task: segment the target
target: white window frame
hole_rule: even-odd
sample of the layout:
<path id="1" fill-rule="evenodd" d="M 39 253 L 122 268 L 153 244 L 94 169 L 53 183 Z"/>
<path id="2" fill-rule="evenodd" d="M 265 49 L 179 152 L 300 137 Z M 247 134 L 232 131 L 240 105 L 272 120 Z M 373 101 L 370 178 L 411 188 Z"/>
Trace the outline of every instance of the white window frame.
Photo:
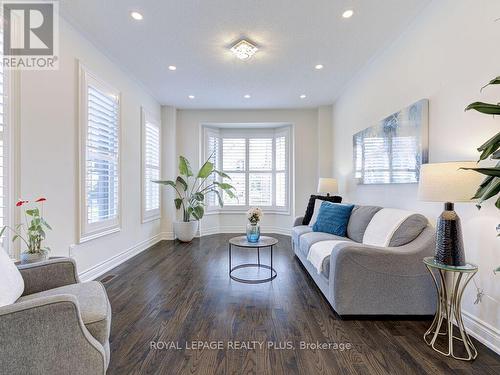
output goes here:
<path id="1" fill-rule="evenodd" d="M 142 210 L 142 223 L 144 223 L 156 220 L 161 219 L 162 195 L 160 190 L 160 186 L 158 184 L 159 196 L 159 209 L 146 210 L 146 183 L 145 179 L 147 166 L 146 163 L 146 124 L 148 123 L 156 127 L 159 133 L 159 164 L 158 168 L 159 174 L 161 177 L 162 161 L 162 132 L 160 122 L 149 112 L 144 109 L 144 107 L 141 107 L 141 122 L 142 154 L 141 182 Z"/>
<path id="2" fill-rule="evenodd" d="M 209 157 L 208 152 L 208 142 L 209 136 L 216 136 L 220 138 L 219 151 L 216 168 L 222 171 L 223 138 L 246 138 L 246 146 L 245 171 L 240 173 L 245 173 L 246 189 L 245 195 L 246 199 L 246 205 L 229 205 L 225 204 L 223 208 L 216 206 L 206 206 L 206 214 L 231 213 L 242 213 L 247 211 L 251 206 L 249 203 L 249 174 L 252 173 L 249 169 L 249 138 L 273 138 L 273 155 L 272 170 L 268 172 L 264 171 L 252 171 L 255 173 L 272 173 L 272 206 L 260 206 L 266 213 L 290 215 L 291 209 L 293 172 L 292 168 L 293 136 L 293 124 L 260 123 L 258 124 L 202 124 L 202 136 L 201 145 L 203 160 L 199 160 L 201 164 Z M 286 186 L 286 203 L 284 207 L 276 207 L 276 173 L 281 171 L 276 170 L 276 149 L 275 139 L 281 136 L 286 136 L 286 176 L 285 180 Z M 217 180 L 221 181 L 220 175 Z"/>
<path id="3" fill-rule="evenodd" d="M 4 92 L 3 96 L 5 113 L 4 114 L 4 129 L 1 137 L 3 141 L 4 151 L 3 158 L 4 156 L 4 198 L 4 225 L 14 226 L 15 223 L 19 223 L 21 218 L 20 211 L 15 205 L 20 195 L 19 189 L 20 185 L 19 181 L 20 177 L 20 146 L 20 128 L 19 124 L 20 116 L 20 74 L 19 70 L 4 69 Z M 12 243 L 12 234 L 8 229 L 4 233 L 4 241 L 3 248 L 12 259 L 19 259 L 20 253 L 20 242 Z M 14 33 L 13 37 L 19 40 L 20 34 L 20 29 L 16 28 L 10 31 Z M 3 30 L 0 30 L 0 37 L 3 38 Z M 0 52 L 0 57 L 4 54 Z"/>
<path id="4" fill-rule="evenodd" d="M 79 234 L 79 243 L 86 242 L 121 230 L 122 203 L 121 178 L 122 173 L 121 162 L 122 139 L 121 132 L 122 128 L 121 123 L 121 93 L 89 70 L 83 64 L 79 63 L 79 150 L 79 207 L 80 211 Z M 88 223 L 86 184 L 86 160 L 88 124 L 88 115 L 87 91 L 90 84 L 111 95 L 115 96 L 118 101 L 118 152 L 117 159 L 118 181 L 118 197 L 117 218 L 105 220 L 95 223 Z"/>

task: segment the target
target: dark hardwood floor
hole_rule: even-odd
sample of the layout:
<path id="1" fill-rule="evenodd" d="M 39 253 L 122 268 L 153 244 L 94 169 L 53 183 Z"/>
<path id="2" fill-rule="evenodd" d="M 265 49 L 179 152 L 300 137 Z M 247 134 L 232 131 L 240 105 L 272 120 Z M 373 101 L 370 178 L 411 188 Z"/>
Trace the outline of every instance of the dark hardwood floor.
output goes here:
<path id="1" fill-rule="evenodd" d="M 227 240 L 234 235 L 215 235 L 196 239 L 190 244 L 168 241 L 161 242 L 103 276 L 117 275 L 105 284 L 113 310 L 111 337 L 111 361 L 108 374 L 383 374 L 500 374 L 500 356 L 474 340 L 479 352 L 478 358 L 471 363 L 454 360 L 441 356 L 425 345 L 422 338 L 431 321 L 423 320 L 342 320 L 335 314 L 293 254 L 288 236 L 275 235 L 280 241 L 274 254 L 274 264 L 279 276 L 270 283 L 257 285 L 243 284 L 229 279 L 228 272 Z M 330 349 L 300 348 L 301 342 L 350 344 L 352 349 L 336 350 L 333 344 Z M 232 262 L 245 262 L 253 252 L 234 250 Z M 191 348 L 199 340 L 203 344 L 222 345 L 223 349 L 211 348 Z M 268 261 L 268 251 L 262 249 L 261 258 Z M 176 345 L 181 349 L 163 347 Z"/>

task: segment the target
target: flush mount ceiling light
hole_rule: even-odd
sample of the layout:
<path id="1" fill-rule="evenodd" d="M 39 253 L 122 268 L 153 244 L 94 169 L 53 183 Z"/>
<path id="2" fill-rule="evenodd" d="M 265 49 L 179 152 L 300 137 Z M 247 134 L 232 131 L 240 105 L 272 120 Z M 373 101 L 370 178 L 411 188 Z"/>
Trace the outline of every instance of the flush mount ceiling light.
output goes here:
<path id="1" fill-rule="evenodd" d="M 353 16 L 354 12 L 352 9 L 347 9 L 349 10 L 344 11 L 342 15 L 343 18 L 349 18 Z"/>
<path id="2" fill-rule="evenodd" d="M 244 39 L 241 39 L 234 44 L 230 47 L 230 51 L 238 58 L 242 60 L 246 60 L 252 57 L 258 50 L 257 46 L 256 46 L 250 42 Z"/>
<path id="3" fill-rule="evenodd" d="M 130 14 L 131 17 L 135 20 L 141 20 L 143 19 L 143 15 L 140 13 L 136 11 L 132 11 Z"/>
<path id="4" fill-rule="evenodd" d="M 325 67 L 321 64 L 317 64 L 316 66 L 315 64 L 315 69 L 318 70 L 324 69 L 322 68 Z"/>
<path id="5" fill-rule="evenodd" d="M 247 94 L 243 96 L 245 97 L 243 98 L 247 99 L 251 98 L 251 95 Z"/>
<path id="6" fill-rule="evenodd" d="M 305 96 L 307 95 L 304 94 L 300 95 L 301 100 L 302 99 L 305 99 L 307 97 Z"/>
<path id="7" fill-rule="evenodd" d="M 177 66 L 172 65 L 168 66 L 168 68 L 170 71 L 174 71 L 178 68 L 175 67 Z"/>
<path id="8" fill-rule="evenodd" d="M 193 95 L 189 95 L 188 98 L 191 99 L 195 99 L 195 96 Z"/>

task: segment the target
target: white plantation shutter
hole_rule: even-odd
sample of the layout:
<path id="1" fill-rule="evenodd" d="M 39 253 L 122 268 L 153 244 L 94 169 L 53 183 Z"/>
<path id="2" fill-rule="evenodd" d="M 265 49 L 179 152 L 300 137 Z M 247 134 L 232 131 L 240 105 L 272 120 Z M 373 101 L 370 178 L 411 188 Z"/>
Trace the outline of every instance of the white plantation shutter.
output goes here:
<path id="1" fill-rule="evenodd" d="M 82 76 L 82 101 L 81 105 L 82 123 L 82 189 L 83 195 L 81 235 L 81 239 L 85 240 L 87 236 L 93 237 L 98 234 L 106 233 L 111 229 L 119 228 L 120 202 L 120 167 L 119 163 L 120 147 L 119 135 L 120 131 L 120 106 L 119 93 L 113 90 L 89 74 L 82 68 L 81 72 Z"/>
<path id="2" fill-rule="evenodd" d="M 142 112 L 143 140 L 143 201 L 143 222 L 160 218 L 160 185 L 152 181 L 160 180 L 161 158 L 161 132 L 158 124 L 143 108 Z"/>
<path id="3" fill-rule="evenodd" d="M 9 174 L 8 161 L 8 137 L 7 116 L 7 108 L 8 98 L 6 94 L 7 80 L 7 75 L 1 63 L 0 65 L 0 228 L 6 225 L 9 225 L 9 200 L 8 178 Z M 10 234 L 6 230 L 0 240 L 0 244 L 9 254 L 10 244 Z M 3 57 L 3 33 L 0 31 L 0 57 Z"/>
<path id="4" fill-rule="evenodd" d="M 289 185 L 288 181 L 289 175 L 289 128 L 280 129 L 270 128 L 241 129 L 225 128 L 216 129 L 210 128 L 205 130 L 205 154 L 207 158 L 216 149 L 217 161 L 216 166 L 231 177 L 231 179 L 219 179 L 219 181 L 231 183 L 235 188 L 237 198 L 230 198 L 227 194 L 223 193 L 224 208 L 228 210 L 235 209 L 245 209 L 251 206 L 257 206 L 273 210 L 286 211 L 289 207 Z M 216 206 L 215 196 L 207 199 L 208 208 Z"/>
<path id="5" fill-rule="evenodd" d="M 220 155 L 220 139 L 217 133 L 211 132 L 206 137 L 207 145 L 206 143 L 207 154 L 206 159 L 213 163 L 216 169 L 220 169 Z M 209 192 L 206 197 L 206 202 L 208 207 L 214 207 L 218 206 L 218 198 L 215 192 Z M 206 186 L 212 185 L 215 181 L 219 181 L 219 177 L 213 173 L 207 180 Z"/>

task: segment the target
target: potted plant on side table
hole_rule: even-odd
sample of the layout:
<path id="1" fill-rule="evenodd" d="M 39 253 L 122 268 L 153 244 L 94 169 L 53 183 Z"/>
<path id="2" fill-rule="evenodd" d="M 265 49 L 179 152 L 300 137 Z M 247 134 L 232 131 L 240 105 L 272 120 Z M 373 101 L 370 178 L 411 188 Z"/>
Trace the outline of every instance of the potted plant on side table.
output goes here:
<path id="1" fill-rule="evenodd" d="M 32 263 L 42 261 L 47 259 L 47 255 L 50 250 L 50 248 L 46 246 L 41 246 L 46 237 L 46 230 L 52 230 L 50 226 L 45 220 L 43 216 L 43 204 L 46 200 L 46 198 L 40 198 L 35 201 L 36 207 L 32 208 L 24 207 L 24 223 L 19 223 L 13 228 L 9 226 L 4 226 L 0 232 L 0 237 L 3 236 L 4 232 L 8 229 L 13 232 L 12 243 L 19 239 L 24 243 L 26 248 L 21 254 L 21 263 Z M 28 202 L 30 201 L 20 200 L 16 203 L 16 207 L 22 207 L 30 203 Z"/>
<path id="2" fill-rule="evenodd" d="M 175 236 L 182 242 L 190 242 L 196 234 L 198 227 L 198 221 L 204 216 L 205 208 L 205 196 L 212 192 L 217 196 L 219 206 L 223 208 L 223 200 L 221 195 L 224 191 L 231 198 L 235 198 L 234 187 L 228 183 L 217 181 L 214 175 L 231 180 L 228 175 L 216 169 L 213 163 L 210 161 L 211 157 L 208 158 L 195 176 L 192 171 L 189 161 L 185 157 L 179 156 L 179 174 L 175 181 L 171 180 L 152 181 L 160 184 L 170 186 L 176 190 L 176 197 L 174 201 L 177 210 L 182 210 L 182 221 L 177 221 L 173 223 Z"/>

